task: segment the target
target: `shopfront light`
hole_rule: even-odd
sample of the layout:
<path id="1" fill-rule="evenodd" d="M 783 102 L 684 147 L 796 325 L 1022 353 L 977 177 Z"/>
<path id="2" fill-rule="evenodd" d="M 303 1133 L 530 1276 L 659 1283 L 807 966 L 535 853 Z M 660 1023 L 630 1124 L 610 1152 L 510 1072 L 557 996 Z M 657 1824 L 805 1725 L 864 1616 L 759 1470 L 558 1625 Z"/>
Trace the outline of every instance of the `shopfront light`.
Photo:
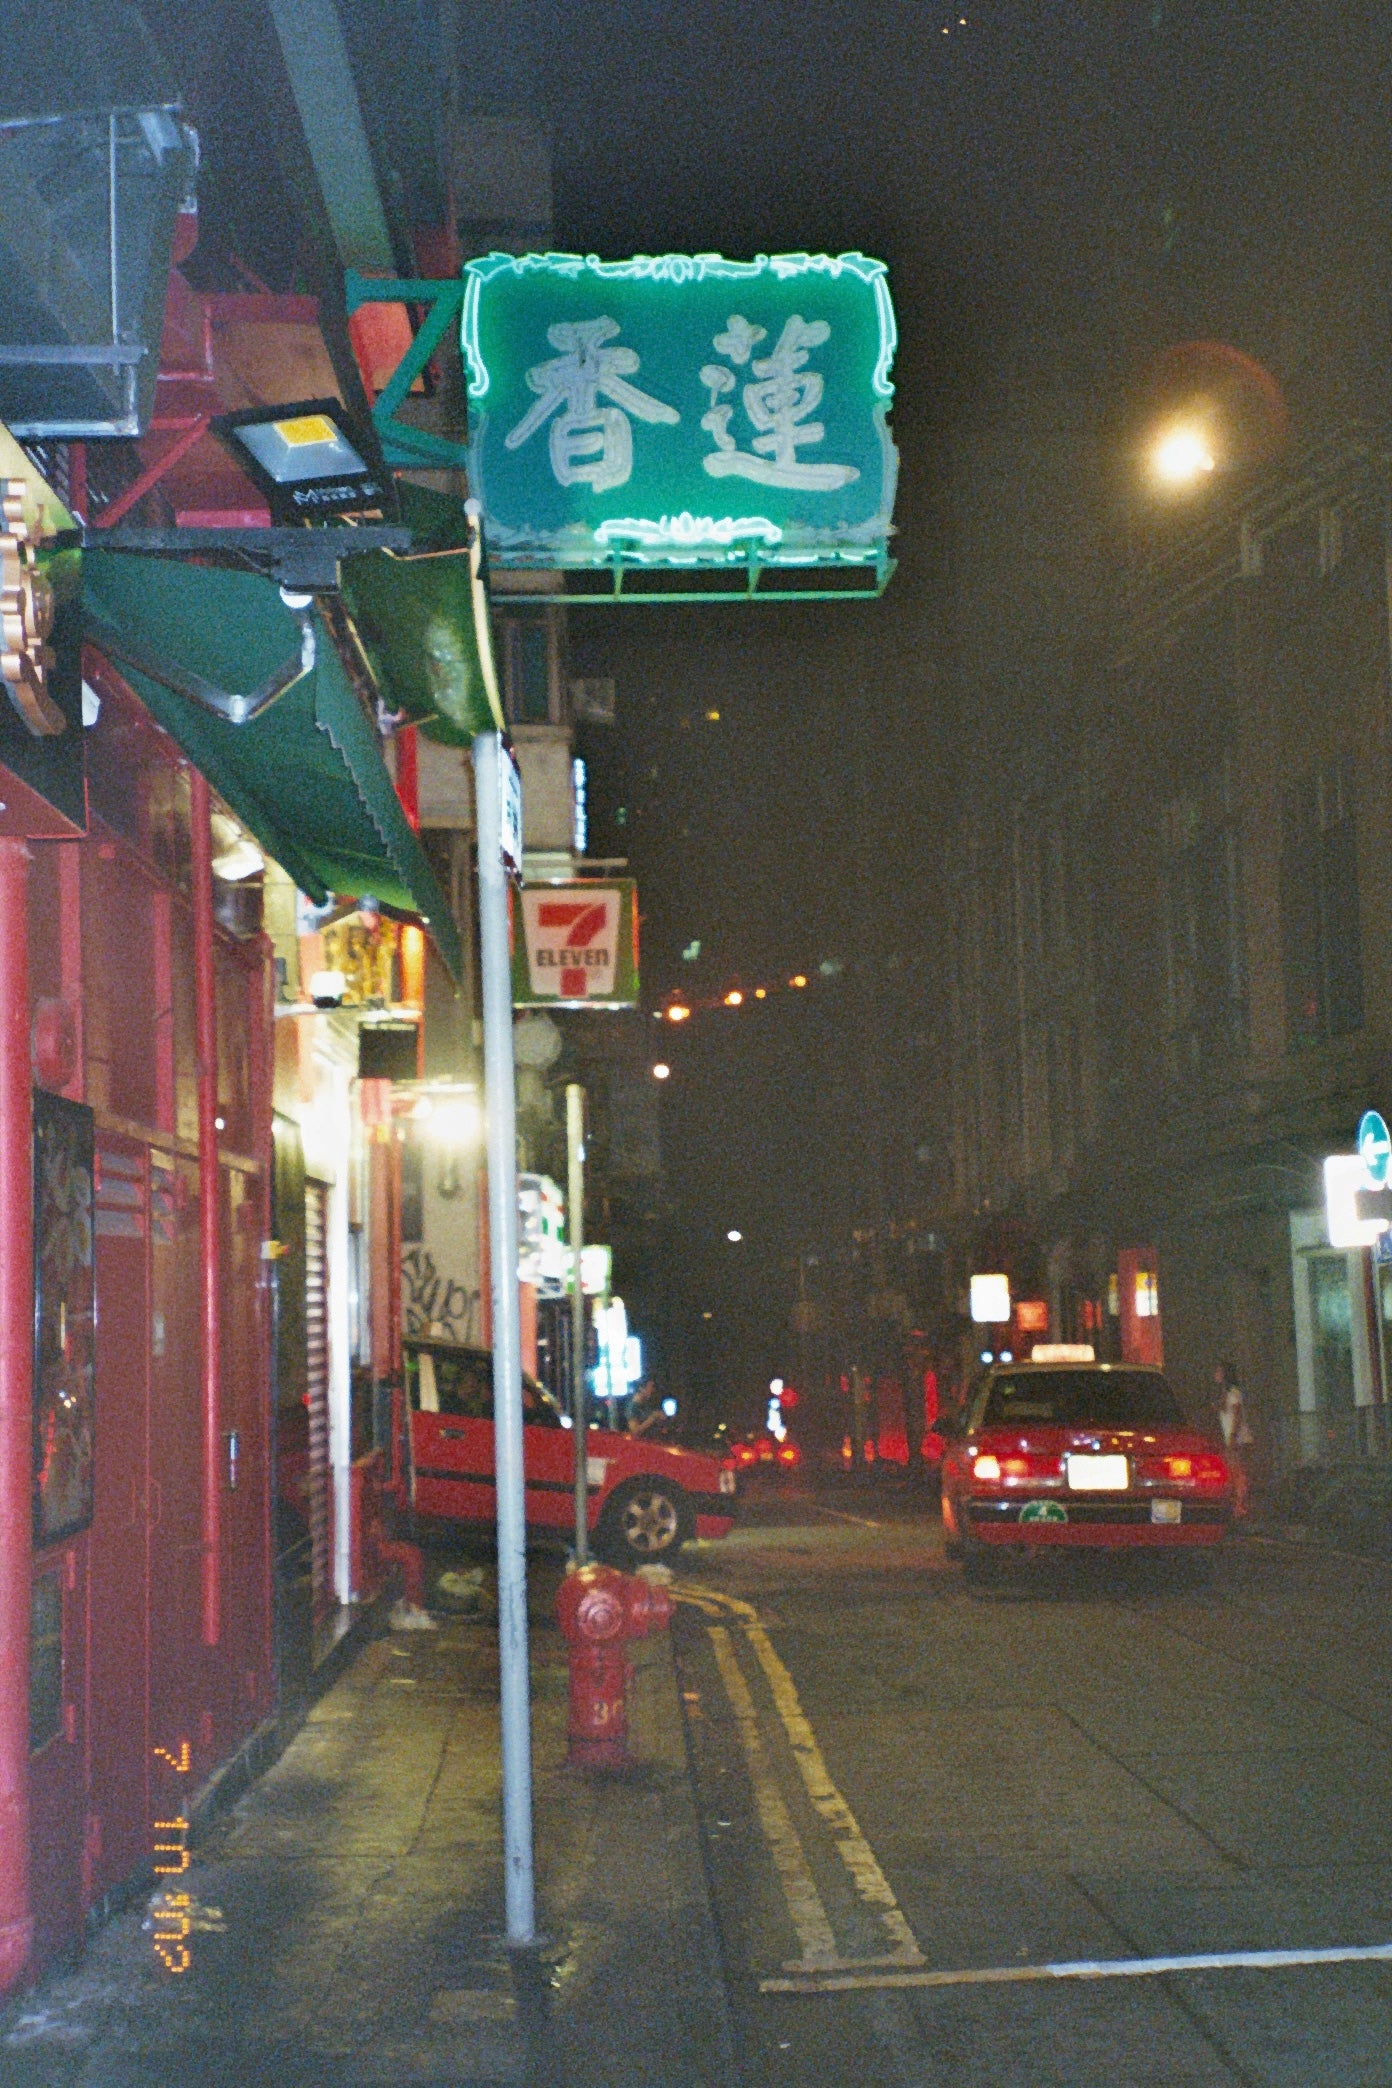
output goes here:
<path id="1" fill-rule="evenodd" d="M 1011 1302 L 1008 1276 L 1003 1273 L 975 1273 L 970 1276 L 970 1314 L 973 1322 L 1007 1324 L 1011 1317 Z"/>
<path id="2" fill-rule="evenodd" d="M 466 1147 L 477 1140 L 481 1125 L 481 1116 L 477 1103 L 465 1098 L 448 1100 L 433 1108 L 430 1119 L 432 1139 L 441 1144 L 456 1148 Z"/>

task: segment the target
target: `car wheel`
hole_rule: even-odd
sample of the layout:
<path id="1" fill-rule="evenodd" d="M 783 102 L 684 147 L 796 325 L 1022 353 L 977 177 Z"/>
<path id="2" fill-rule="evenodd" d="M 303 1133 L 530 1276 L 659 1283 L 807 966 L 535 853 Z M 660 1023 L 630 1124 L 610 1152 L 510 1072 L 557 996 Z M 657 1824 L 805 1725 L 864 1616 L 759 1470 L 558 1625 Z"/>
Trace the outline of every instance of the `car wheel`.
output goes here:
<path id="1" fill-rule="evenodd" d="M 617 1564 L 633 1569 L 644 1564 L 668 1563 L 692 1532 L 690 1513 L 681 1490 L 664 1481 L 643 1479 L 631 1482 L 619 1491 L 606 1509 L 601 1530 L 601 1549 Z"/>

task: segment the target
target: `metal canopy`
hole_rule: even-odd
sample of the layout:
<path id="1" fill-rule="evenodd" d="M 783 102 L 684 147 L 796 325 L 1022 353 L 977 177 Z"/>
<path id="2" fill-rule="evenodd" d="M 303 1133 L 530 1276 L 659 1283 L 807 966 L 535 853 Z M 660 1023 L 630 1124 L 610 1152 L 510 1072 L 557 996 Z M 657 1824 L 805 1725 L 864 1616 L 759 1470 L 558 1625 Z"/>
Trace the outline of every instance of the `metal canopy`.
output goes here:
<path id="1" fill-rule="evenodd" d="M 196 139 L 179 118 L 177 99 L 135 9 L 116 0 L 88 0 L 77 10 L 59 0 L 30 0 L 5 10 L 5 66 L 0 88 L 0 416 L 16 435 L 60 439 L 139 435 L 151 413 L 176 214 L 191 195 L 197 160 Z"/>
<path id="2" fill-rule="evenodd" d="M 83 595 L 89 641 L 109 655 L 149 709 L 249 829 L 311 899 L 321 903 L 329 892 L 366 896 L 426 921 L 446 966 L 458 977 L 463 965 L 457 930 L 435 876 L 406 818 L 382 758 L 379 734 L 340 660 L 320 609 L 291 610 L 271 584 L 247 574 L 196 568 L 119 552 L 87 551 L 83 563 Z M 233 723 L 239 691 L 246 719 Z M 220 695 L 225 716 L 208 706 Z"/>

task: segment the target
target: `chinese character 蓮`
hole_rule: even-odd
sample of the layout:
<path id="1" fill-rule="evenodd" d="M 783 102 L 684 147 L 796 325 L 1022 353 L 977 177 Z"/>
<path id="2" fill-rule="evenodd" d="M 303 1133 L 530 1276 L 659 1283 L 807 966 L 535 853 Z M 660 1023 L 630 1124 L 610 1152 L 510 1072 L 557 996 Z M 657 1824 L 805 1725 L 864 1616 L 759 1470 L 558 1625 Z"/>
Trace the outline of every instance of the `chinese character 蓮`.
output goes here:
<path id="1" fill-rule="evenodd" d="M 736 389 L 736 374 L 724 364 L 706 364 L 699 373 L 712 402 L 700 425 L 714 437 L 716 448 L 702 460 L 711 476 L 740 476 L 763 484 L 818 491 L 833 491 L 860 477 L 857 467 L 844 464 L 801 461 L 797 449 L 824 440 L 825 426 L 808 418 L 820 404 L 825 390 L 823 376 L 806 368 L 810 350 L 825 343 L 831 331 L 826 321 L 807 322 L 797 315 L 788 318 L 772 354 L 752 361 L 752 380 L 741 387 L 745 411 L 756 432 L 750 450 L 740 450 L 728 427 L 735 410 L 725 397 Z M 732 314 L 724 332 L 714 337 L 713 346 L 730 363 L 744 367 L 767 330 Z"/>
<path id="2" fill-rule="evenodd" d="M 603 316 L 590 320 L 559 323 L 547 329 L 548 342 L 563 353 L 527 371 L 527 384 L 537 396 L 536 402 L 504 439 L 507 449 L 518 449 L 558 408 L 562 409 L 549 430 L 549 454 L 554 476 L 560 485 L 587 484 L 598 493 L 626 484 L 632 472 L 631 415 L 649 423 L 678 424 L 680 413 L 625 381 L 639 368 L 639 357 L 632 349 L 608 345 L 621 330 L 617 320 Z"/>

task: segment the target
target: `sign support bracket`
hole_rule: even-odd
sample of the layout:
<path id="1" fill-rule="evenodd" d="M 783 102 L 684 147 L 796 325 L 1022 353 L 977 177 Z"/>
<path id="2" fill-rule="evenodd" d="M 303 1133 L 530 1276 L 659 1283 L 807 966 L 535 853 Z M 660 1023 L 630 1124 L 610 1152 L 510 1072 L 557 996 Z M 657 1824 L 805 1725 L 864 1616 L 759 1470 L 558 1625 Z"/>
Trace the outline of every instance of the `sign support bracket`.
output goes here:
<path id="1" fill-rule="evenodd" d="M 365 277 L 351 269 L 345 272 L 345 301 L 348 317 L 370 302 L 424 305 L 429 308 L 408 350 L 372 407 L 372 417 L 387 463 L 397 468 L 424 467 L 467 470 L 468 447 L 401 421 L 397 411 L 452 327 L 456 327 L 463 307 L 464 286 L 461 279 L 438 280 Z"/>

